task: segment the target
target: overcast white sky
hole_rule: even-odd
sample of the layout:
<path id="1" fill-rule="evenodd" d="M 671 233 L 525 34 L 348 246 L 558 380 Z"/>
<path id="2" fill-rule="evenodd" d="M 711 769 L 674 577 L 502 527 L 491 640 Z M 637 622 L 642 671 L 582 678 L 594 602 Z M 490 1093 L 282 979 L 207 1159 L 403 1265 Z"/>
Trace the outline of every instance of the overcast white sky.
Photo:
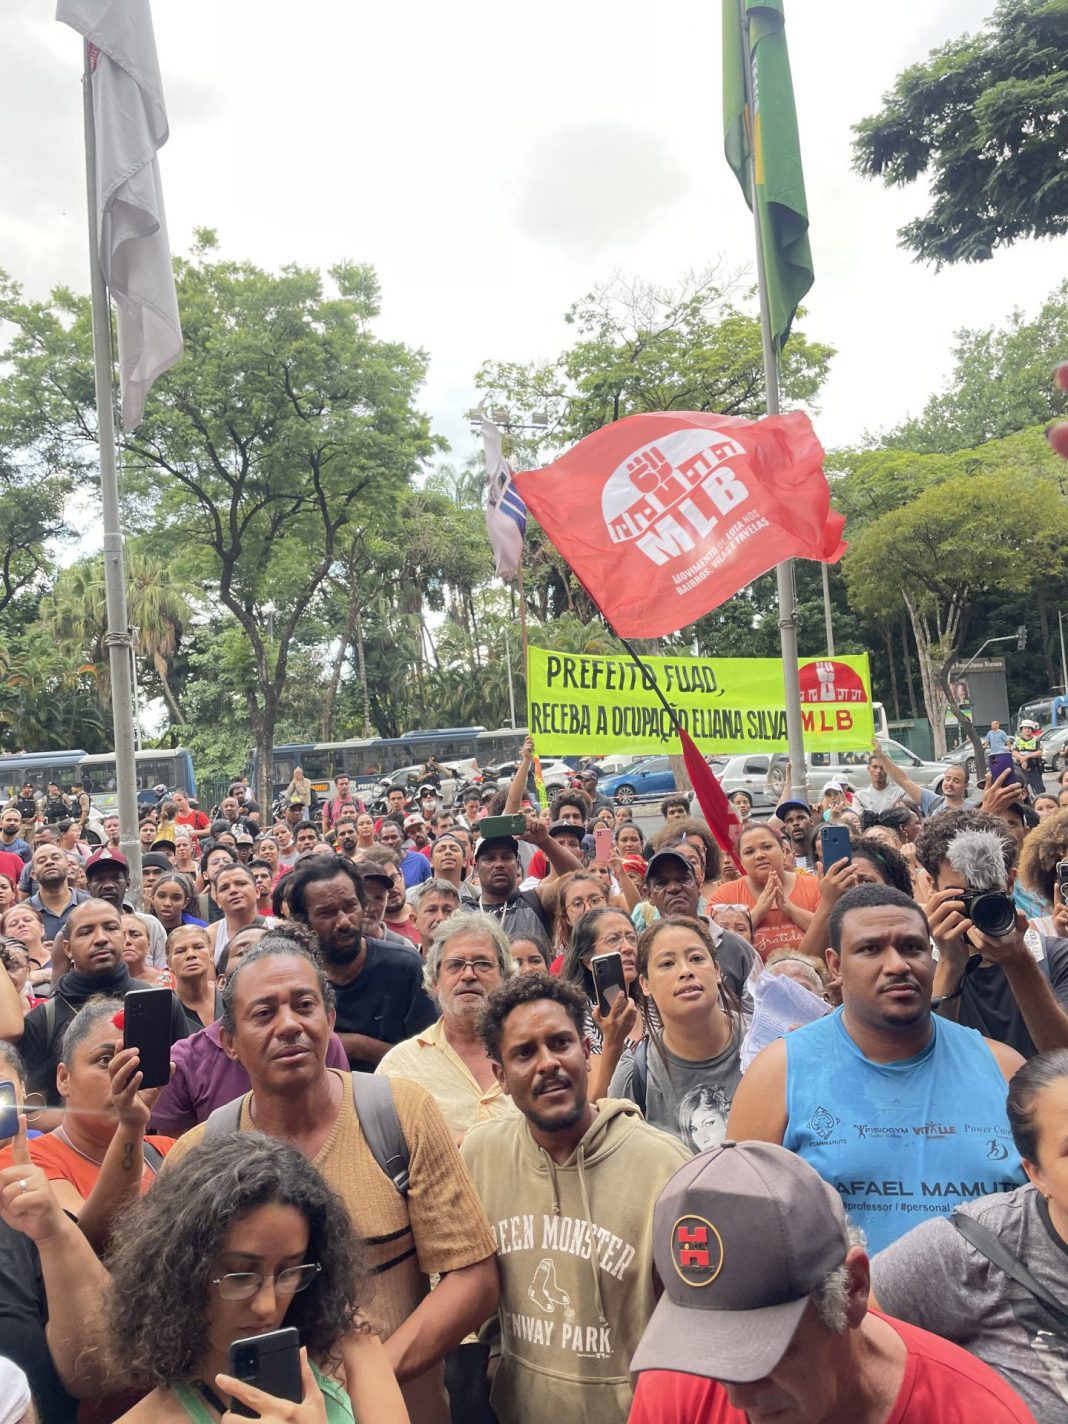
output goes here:
<path id="1" fill-rule="evenodd" d="M 719 4 L 552 1 L 515 9 L 475 0 L 448 7 L 419 0 L 392 7 L 318 0 L 154 0 L 153 14 L 172 131 L 161 164 L 173 251 L 186 251 L 195 225 L 217 227 L 225 253 L 271 267 L 290 261 L 325 266 L 345 257 L 375 264 L 384 290 L 381 334 L 426 349 L 433 359 L 422 403 L 461 458 L 473 444 L 461 414 L 476 401 L 474 374 L 483 359 L 553 357 L 569 339 L 562 314 L 573 300 L 617 270 L 663 283 L 722 256 L 729 267 L 752 261 L 752 221 L 722 156 Z M 827 446 L 845 445 L 916 410 L 949 373 L 951 335 L 959 326 L 999 323 L 1016 304 L 1032 312 L 1068 268 L 1066 242 L 1020 245 L 986 264 L 936 273 L 913 262 L 896 247 L 895 230 L 924 207 L 921 187 L 891 193 L 850 171 L 850 125 L 873 111 L 901 68 L 983 20 L 995 0 L 909 0 L 892 7 L 791 0 L 786 9 L 817 273 L 805 330 L 838 349 L 816 426 Z M 36 297 L 58 282 L 87 290 L 79 38 L 53 20 L 53 0 L 1 0 L 0 263 Z"/>

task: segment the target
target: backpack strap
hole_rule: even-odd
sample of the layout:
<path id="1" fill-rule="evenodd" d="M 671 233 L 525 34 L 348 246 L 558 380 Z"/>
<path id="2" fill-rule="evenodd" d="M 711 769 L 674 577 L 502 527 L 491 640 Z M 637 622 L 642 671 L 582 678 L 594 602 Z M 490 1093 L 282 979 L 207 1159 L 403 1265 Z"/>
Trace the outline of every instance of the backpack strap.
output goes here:
<path id="1" fill-rule="evenodd" d="M 44 1015 L 46 1034 L 45 1056 L 49 1053 L 53 1045 L 57 1030 L 57 1007 L 55 995 L 51 995 L 45 1001 L 45 1011 Z"/>
<path id="2" fill-rule="evenodd" d="M 969 1215 L 956 1211 L 950 1215 L 949 1221 L 971 1245 L 1008 1276 L 1022 1286 L 1044 1306 L 1057 1321 L 1062 1332 L 1068 1332 L 1068 1308 L 1059 1301 L 1036 1279 L 1029 1269 L 1006 1248 L 995 1234 Z"/>
<path id="3" fill-rule="evenodd" d="M 208 1141 L 239 1130 L 242 1110 L 245 1096 L 244 1095 L 214 1109 L 205 1121 L 203 1141 Z"/>
<path id="4" fill-rule="evenodd" d="M 391 1179 L 399 1194 L 406 1199 L 409 1189 L 410 1152 L 398 1116 L 390 1078 L 385 1075 L 352 1072 L 351 1077 L 354 1105 L 364 1137 L 378 1166 Z"/>
<path id="5" fill-rule="evenodd" d="M 142 1143 L 143 1156 L 146 1163 L 157 1177 L 164 1161 L 164 1155 L 157 1146 L 146 1139 Z"/>
<path id="6" fill-rule="evenodd" d="M 643 1037 L 634 1049 L 631 1088 L 635 1102 L 644 1116 L 646 1111 L 648 1074 L 648 1039 Z"/>

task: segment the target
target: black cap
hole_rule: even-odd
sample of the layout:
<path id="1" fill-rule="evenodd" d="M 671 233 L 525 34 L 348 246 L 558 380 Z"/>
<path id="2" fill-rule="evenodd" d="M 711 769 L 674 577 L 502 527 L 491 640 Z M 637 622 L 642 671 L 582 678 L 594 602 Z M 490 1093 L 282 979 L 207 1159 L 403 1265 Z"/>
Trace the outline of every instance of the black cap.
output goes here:
<path id="1" fill-rule="evenodd" d="M 481 839 L 475 851 L 475 857 L 476 861 L 483 855 L 495 849 L 503 847 L 508 848 L 514 855 L 519 860 L 519 842 L 514 836 L 493 836 Z"/>
<path id="2" fill-rule="evenodd" d="M 654 873 L 656 866 L 675 865 L 680 865 L 685 868 L 689 876 L 694 877 L 694 868 L 690 861 L 676 849 L 666 848 L 654 854 L 648 863 L 646 871 L 646 879 L 647 883 Z"/>
<path id="3" fill-rule="evenodd" d="M 142 870 L 146 868 L 157 868 L 161 870 L 168 871 L 173 868 L 172 863 L 167 856 L 159 852 L 150 852 L 142 854 L 140 863 Z"/>
<path id="4" fill-rule="evenodd" d="M 562 835 L 571 835 L 581 842 L 586 833 L 584 826 L 558 819 L 549 826 L 549 833 L 554 839 Z"/>

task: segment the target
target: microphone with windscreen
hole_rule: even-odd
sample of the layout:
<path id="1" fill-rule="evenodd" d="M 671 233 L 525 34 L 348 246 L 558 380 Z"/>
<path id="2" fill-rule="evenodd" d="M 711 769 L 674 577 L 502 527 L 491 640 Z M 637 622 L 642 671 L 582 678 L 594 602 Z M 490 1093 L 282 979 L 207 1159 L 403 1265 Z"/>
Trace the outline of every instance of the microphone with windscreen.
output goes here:
<path id="1" fill-rule="evenodd" d="M 981 933 L 997 938 L 1006 937 L 1016 930 L 1016 905 L 1006 891 L 1008 879 L 1002 840 L 995 832 L 983 830 L 963 830 L 949 841 L 946 857 L 950 865 L 964 877 L 967 888 L 961 895 L 964 905 L 964 913 Z"/>

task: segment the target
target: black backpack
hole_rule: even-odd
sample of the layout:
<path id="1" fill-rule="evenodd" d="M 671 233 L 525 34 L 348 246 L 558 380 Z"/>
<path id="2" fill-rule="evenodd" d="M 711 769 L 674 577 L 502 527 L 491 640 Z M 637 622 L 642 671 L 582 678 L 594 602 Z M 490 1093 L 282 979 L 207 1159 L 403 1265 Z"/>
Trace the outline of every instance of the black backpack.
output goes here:
<path id="1" fill-rule="evenodd" d="M 399 1194 L 406 1198 L 409 1191 L 410 1152 L 398 1116 L 389 1077 L 353 1072 L 351 1078 L 353 1099 L 362 1132 L 377 1165 L 391 1179 Z M 243 1096 L 215 1109 L 206 1120 L 203 1141 L 239 1131 L 242 1107 L 245 1100 Z"/>

